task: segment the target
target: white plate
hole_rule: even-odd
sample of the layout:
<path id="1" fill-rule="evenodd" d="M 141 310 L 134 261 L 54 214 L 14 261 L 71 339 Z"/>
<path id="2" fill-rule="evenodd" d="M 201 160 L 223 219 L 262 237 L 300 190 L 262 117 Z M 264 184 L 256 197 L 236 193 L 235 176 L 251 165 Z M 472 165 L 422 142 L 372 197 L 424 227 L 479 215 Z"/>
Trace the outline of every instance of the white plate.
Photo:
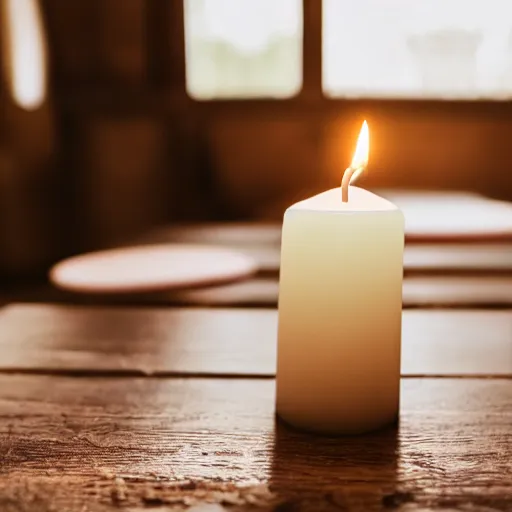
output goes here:
<path id="1" fill-rule="evenodd" d="M 50 281 L 59 288 L 79 293 L 104 294 L 136 293 L 161 291 L 205 286 L 230 282 L 253 275 L 258 270 L 255 261 L 247 255 L 225 248 L 196 245 L 167 244 L 126 248 L 97 252 L 76 256 L 56 264 L 50 271 Z"/>

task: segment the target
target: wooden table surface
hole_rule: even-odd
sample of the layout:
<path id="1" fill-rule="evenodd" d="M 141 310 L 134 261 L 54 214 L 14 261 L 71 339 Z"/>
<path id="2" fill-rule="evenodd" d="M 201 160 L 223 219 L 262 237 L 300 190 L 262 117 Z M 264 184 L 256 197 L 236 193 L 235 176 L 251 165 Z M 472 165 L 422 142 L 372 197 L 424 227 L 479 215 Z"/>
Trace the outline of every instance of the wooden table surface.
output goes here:
<path id="1" fill-rule="evenodd" d="M 362 437 L 335 438 L 317 437 L 293 431 L 275 419 L 274 410 L 279 234 L 275 226 L 165 230 L 146 242 L 209 242 L 237 248 L 255 257 L 264 271 L 255 279 L 226 286 L 180 293 L 103 299 L 71 296 L 43 288 L 3 297 L 9 304 L 0 309 L 0 512 L 129 512 L 184 510 L 210 512 L 253 510 L 282 512 L 319 511 L 398 511 L 479 512 L 512 511 L 512 245 L 407 245 L 405 264 L 400 423 L 395 428 Z M 28 303 L 14 304 L 16 296 Z"/>
<path id="2" fill-rule="evenodd" d="M 235 511 L 239 510 L 308 511 L 372 510 L 492 512 L 512 510 L 512 310 L 409 310 L 404 312 L 401 415 L 398 427 L 374 434 L 348 438 L 324 438 L 298 433 L 277 422 L 274 416 L 276 309 L 134 308 L 12 304 L 0 310 L 0 511 L 11 512 L 150 510 Z"/>

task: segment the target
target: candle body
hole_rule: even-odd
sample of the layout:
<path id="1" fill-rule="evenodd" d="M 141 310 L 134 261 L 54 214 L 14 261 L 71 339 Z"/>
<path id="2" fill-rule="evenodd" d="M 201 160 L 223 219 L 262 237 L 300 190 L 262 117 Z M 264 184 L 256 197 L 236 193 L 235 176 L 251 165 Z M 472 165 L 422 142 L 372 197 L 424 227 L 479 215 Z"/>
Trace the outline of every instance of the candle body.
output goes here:
<path id="1" fill-rule="evenodd" d="M 282 237 L 280 281 L 276 410 L 283 420 L 301 429 L 328 434 L 356 434 L 378 429 L 397 420 L 399 404 L 400 352 L 401 328 L 404 227 L 403 215 L 393 204 L 362 189 L 351 187 L 349 203 L 342 203 L 340 189 L 331 190 L 292 206 L 285 212 Z"/>

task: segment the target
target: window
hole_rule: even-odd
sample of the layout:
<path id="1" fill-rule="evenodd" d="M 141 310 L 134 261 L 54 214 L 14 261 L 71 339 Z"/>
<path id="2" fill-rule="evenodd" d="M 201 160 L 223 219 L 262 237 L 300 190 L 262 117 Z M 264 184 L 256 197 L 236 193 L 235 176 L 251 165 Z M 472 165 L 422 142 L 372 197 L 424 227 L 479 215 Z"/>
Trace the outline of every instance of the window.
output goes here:
<path id="1" fill-rule="evenodd" d="M 185 0 L 186 81 L 188 93 L 194 98 L 203 100 L 221 98 L 247 98 L 256 97 L 285 98 L 295 95 L 302 85 L 302 0 Z"/>
<path id="2" fill-rule="evenodd" d="M 414 98 L 423 99 L 512 99 L 512 3 L 507 0 L 323 0 L 323 87 L 326 94 L 332 97 Z"/>

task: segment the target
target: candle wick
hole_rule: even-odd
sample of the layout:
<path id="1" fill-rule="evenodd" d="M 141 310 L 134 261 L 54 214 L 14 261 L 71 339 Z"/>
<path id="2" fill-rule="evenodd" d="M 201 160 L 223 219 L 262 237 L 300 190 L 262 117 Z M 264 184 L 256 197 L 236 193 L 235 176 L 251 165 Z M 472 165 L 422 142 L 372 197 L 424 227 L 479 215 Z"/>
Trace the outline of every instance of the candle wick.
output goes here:
<path id="1" fill-rule="evenodd" d="M 360 170 L 360 168 L 354 169 L 356 168 L 348 167 L 345 171 L 342 179 L 341 186 L 342 202 L 347 203 L 349 198 L 348 197 L 349 186 L 351 181 L 351 179 L 355 172 Z"/>

